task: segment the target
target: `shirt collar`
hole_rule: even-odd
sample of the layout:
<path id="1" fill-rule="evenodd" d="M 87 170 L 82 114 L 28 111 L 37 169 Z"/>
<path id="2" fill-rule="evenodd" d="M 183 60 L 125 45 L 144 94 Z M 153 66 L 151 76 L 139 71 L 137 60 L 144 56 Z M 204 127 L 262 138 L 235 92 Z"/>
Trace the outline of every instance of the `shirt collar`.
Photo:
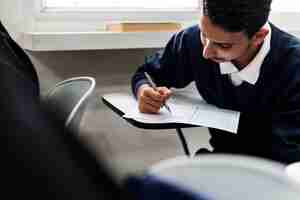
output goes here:
<path id="1" fill-rule="evenodd" d="M 242 80 L 254 85 L 257 81 L 260 73 L 260 69 L 263 62 L 266 56 L 270 50 L 271 34 L 271 29 L 269 23 L 267 23 L 263 26 L 269 30 L 269 31 L 267 35 L 264 40 L 263 44 L 256 56 L 254 58 L 246 67 L 239 71 L 232 62 L 226 62 L 220 63 L 220 68 L 221 74 L 233 74 L 233 73 L 241 78 Z"/>

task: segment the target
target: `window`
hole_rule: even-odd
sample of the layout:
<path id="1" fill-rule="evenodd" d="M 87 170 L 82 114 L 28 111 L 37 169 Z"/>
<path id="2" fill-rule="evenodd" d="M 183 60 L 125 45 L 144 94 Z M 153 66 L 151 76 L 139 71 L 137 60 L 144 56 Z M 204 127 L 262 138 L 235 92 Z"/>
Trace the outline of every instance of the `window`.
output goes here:
<path id="1" fill-rule="evenodd" d="M 300 12 L 300 2 L 293 0 L 273 0 L 272 4 L 272 8 L 273 12 Z"/>
<path id="2" fill-rule="evenodd" d="M 146 0 L 42 0 L 44 9 L 52 9 L 87 10 L 93 9 L 122 10 L 152 10 L 192 10 L 199 9 L 201 0 L 163 0 L 165 1 L 157 0 L 150 0 L 152 1 Z M 274 11 L 291 12 L 299 12 L 300 3 L 294 0 L 273 0 L 272 4 L 272 8 Z"/>
<path id="3" fill-rule="evenodd" d="M 27 2 L 36 2 L 34 14 L 33 25 L 35 31 L 47 31 L 51 30 L 58 31 L 86 31 L 101 30 L 106 22 L 117 21 L 185 21 L 189 23 L 198 22 L 198 17 L 201 13 L 201 5 L 202 0 L 31 0 Z M 294 19 L 300 18 L 300 2 L 293 0 L 273 0 L 272 4 L 271 19 L 272 22 L 282 27 L 286 27 L 287 30 L 299 28 Z"/>
<path id="4" fill-rule="evenodd" d="M 110 10 L 116 9 L 121 10 L 119 9 L 127 10 L 125 9 L 136 10 L 140 9 L 147 10 L 155 9 L 164 10 L 172 10 L 197 9 L 199 6 L 199 0 L 162 0 L 164 1 L 158 0 L 151 0 L 153 1 L 145 0 L 100 0 L 102 1 L 96 0 L 44 0 L 43 4 L 44 8 L 61 9 L 63 8 L 66 9 L 112 9 Z"/>
<path id="5" fill-rule="evenodd" d="M 34 16 L 32 28 L 36 31 L 87 31 L 104 30 L 105 23 L 109 22 L 124 21 L 126 22 L 131 21 L 172 22 L 176 21 L 183 22 L 197 21 L 201 11 L 200 2 L 203 0 L 29 0 L 35 2 Z"/>
<path id="6" fill-rule="evenodd" d="M 131 0 L 36 0 L 39 4 L 39 11 L 41 15 L 62 15 L 67 16 L 73 13 L 72 18 L 76 15 L 80 20 L 88 16 L 91 20 L 91 16 L 103 21 L 111 20 L 118 21 L 180 21 L 196 19 L 200 11 L 201 0 Z"/>
<path id="7" fill-rule="evenodd" d="M 299 36 L 300 34 L 299 25 L 297 20 L 294 19 L 299 19 L 300 15 L 300 3 L 299 1 L 291 0 L 273 0 L 272 3 L 272 8 L 270 17 L 270 21 L 282 29 L 291 33 Z"/>

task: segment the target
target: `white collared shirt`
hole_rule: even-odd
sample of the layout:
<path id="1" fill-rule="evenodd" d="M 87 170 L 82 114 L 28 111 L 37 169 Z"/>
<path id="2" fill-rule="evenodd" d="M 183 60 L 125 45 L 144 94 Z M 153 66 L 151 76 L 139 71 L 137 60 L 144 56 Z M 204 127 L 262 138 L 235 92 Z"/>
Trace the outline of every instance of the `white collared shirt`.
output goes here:
<path id="1" fill-rule="evenodd" d="M 221 74 L 229 74 L 229 76 L 233 84 L 233 85 L 238 86 L 244 81 L 245 81 L 253 85 L 256 83 L 260 74 L 260 69 L 263 62 L 265 58 L 270 50 L 271 34 L 271 29 L 269 23 L 267 23 L 263 26 L 269 30 L 269 31 L 267 35 L 264 40 L 263 44 L 260 49 L 259 51 L 252 61 L 245 67 L 241 70 L 239 71 L 236 67 L 232 62 L 224 62 L 219 64 L 220 68 Z"/>

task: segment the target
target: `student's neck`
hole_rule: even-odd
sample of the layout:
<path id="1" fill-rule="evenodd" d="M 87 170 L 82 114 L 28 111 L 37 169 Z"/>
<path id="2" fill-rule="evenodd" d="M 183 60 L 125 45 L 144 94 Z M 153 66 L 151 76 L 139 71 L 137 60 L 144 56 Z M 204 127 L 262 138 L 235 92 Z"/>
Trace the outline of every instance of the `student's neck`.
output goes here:
<path id="1" fill-rule="evenodd" d="M 232 60 L 232 63 L 240 70 L 241 70 L 247 66 L 256 56 L 261 48 L 262 44 L 259 47 L 255 48 L 254 48 L 249 47 L 249 49 L 246 55 L 245 55 L 238 59 L 234 60 Z"/>

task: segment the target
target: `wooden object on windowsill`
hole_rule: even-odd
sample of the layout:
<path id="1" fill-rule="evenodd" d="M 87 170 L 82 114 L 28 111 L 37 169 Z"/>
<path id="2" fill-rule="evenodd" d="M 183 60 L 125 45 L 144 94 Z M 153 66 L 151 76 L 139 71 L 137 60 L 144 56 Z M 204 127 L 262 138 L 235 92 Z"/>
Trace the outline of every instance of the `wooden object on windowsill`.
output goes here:
<path id="1" fill-rule="evenodd" d="M 181 29 L 181 25 L 180 23 L 166 22 L 157 23 L 145 22 L 127 22 L 123 23 L 110 23 L 106 24 L 106 31 L 113 32 L 148 32 L 167 31 L 177 31 Z"/>

